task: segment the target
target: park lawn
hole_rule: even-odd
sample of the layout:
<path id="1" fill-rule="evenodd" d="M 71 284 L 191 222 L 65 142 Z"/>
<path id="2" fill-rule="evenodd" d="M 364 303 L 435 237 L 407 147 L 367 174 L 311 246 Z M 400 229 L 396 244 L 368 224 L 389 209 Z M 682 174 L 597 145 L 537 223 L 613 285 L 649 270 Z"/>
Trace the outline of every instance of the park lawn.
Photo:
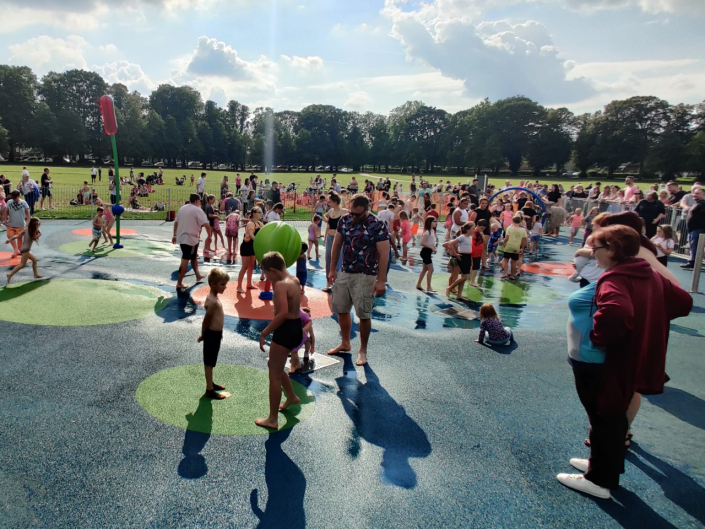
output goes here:
<path id="1" fill-rule="evenodd" d="M 48 164 L 55 186 L 82 186 L 84 181 L 90 182 L 90 167 L 67 164 Z M 317 173 L 292 171 L 266 174 L 257 172 L 260 184 L 267 178 L 270 182 L 276 181 L 286 186 L 291 183 L 296 183 L 300 192 L 309 186 L 309 179 Z M 180 189 L 189 188 L 189 180 L 192 173 L 197 180 L 203 170 L 197 169 L 182 169 L 164 168 L 164 186 L 160 186 L 161 189 Z M 338 181 L 345 188 L 354 175 L 361 185 L 371 177 L 376 182 L 378 178 L 389 178 L 394 181 L 398 180 L 404 182 L 404 189 L 408 192 L 408 184 L 411 180 L 410 174 L 362 173 L 338 173 Z M 624 185 L 624 178 L 610 180 L 604 179 L 570 179 L 545 175 L 539 178 L 540 183 L 562 184 L 566 189 L 581 182 L 584 186 L 599 180 L 603 185 L 609 184 Z M 224 175 L 228 176 L 233 186 L 237 171 L 225 170 L 204 170 L 207 174 L 207 190 L 217 190 Z M 13 165 L 6 163 L 0 163 L 0 174 L 5 174 L 14 184 L 20 180 L 22 165 Z M 490 182 L 499 188 L 503 187 L 507 179 L 517 186 L 521 180 L 536 181 L 536 177 L 519 176 L 510 178 L 503 174 L 495 177 L 490 177 Z M 427 175 L 425 179 L 437 184 L 439 180 L 464 183 L 468 181 L 469 176 L 451 175 Z M 28 168 L 33 179 L 39 181 L 44 165 L 33 165 Z M 157 170 L 151 167 L 134 167 L 135 176 L 140 172 L 148 174 Z M 184 173 L 187 177 L 186 186 L 175 186 L 175 177 L 181 177 Z M 649 181 L 635 182 L 642 189 L 647 190 L 655 182 Z M 96 185 L 107 185 L 108 166 L 103 166 L 103 180 Z M 129 167 L 120 168 L 122 178 L 129 176 Z M 333 173 L 321 173 L 329 184 Z M 239 173 L 243 179 L 250 174 L 247 170 Z"/>

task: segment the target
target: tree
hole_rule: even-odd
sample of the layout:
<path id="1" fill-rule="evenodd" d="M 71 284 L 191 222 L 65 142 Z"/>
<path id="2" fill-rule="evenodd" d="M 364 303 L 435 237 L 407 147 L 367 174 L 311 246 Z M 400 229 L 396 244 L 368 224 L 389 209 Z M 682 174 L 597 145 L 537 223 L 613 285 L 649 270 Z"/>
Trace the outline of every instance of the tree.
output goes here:
<path id="1" fill-rule="evenodd" d="M 695 172 L 700 177 L 705 177 L 705 132 L 698 132 L 693 138 L 688 146 L 686 151 L 687 157 L 686 168 L 690 171 Z"/>
<path id="2" fill-rule="evenodd" d="M 173 116 L 178 124 L 180 124 L 189 119 L 197 120 L 201 116 L 204 110 L 204 105 L 200 93 L 191 87 L 187 86 L 176 87 L 168 84 L 162 84 L 149 96 L 149 106 L 164 119 L 169 116 Z"/>
<path id="3" fill-rule="evenodd" d="M 234 100 L 228 102 L 226 113 L 226 122 L 229 129 L 237 131 L 241 136 L 245 131 L 248 120 L 250 116 L 250 112 L 249 107 Z"/>
<path id="4" fill-rule="evenodd" d="M 512 175 L 517 175 L 522 163 L 523 158 L 527 154 L 532 137 L 536 134 L 540 125 L 545 118 L 546 110 L 533 101 L 523 96 L 518 96 L 497 101 L 494 105 L 495 131 L 502 155 L 507 159 Z"/>
<path id="5" fill-rule="evenodd" d="M 345 112 L 330 105 L 310 105 L 301 110 L 299 118 L 298 127 L 308 130 L 311 134 L 313 153 L 317 161 L 324 162 L 334 168 L 339 166 L 345 155 L 345 127 L 346 121 Z"/>
<path id="6" fill-rule="evenodd" d="M 61 73 L 51 72 L 43 77 L 39 91 L 40 97 L 58 117 L 61 112 L 68 111 L 80 118 L 84 128 L 85 147 L 95 156 L 110 152 L 109 143 L 102 129 L 102 120 L 99 105 L 99 98 L 108 93 L 108 86 L 98 73 L 75 69 Z M 84 157 L 85 153 L 81 150 L 79 154 Z"/>
<path id="7" fill-rule="evenodd" d="M 58 147 L 60 151 L 70 156 L 83 153 L 86 141 L 86 131 L 83 120 L 80 115 L 73 111 L 69 110 L 60 110 L 56 116 L 57 120 Z"/>
<path id="8" fill-rule="evenodd" d="M 0 152 L 4 152 L 8 150 L 10 146 L 8 139 L 8 133 L 7 129 L 2 126 L 2 122 L 0 119 Z"/>
<path id="9" fill-rule="evenodd" d="M 0 113 L 6 130 L 10 161 L 14 161 L 14 146 L 22 145 L 31 141 L 31 131 L 27 125 L 32 122 L 32 118 L 36 107 L 36 93 L 38 84 L 36 76 L 28 66 L 16 66 L 0 65 Z"/>
<path id="10" fill-rule="evenodd" d="M 668 108 L 664 131 L 658 136 L 650 147 L 645 162 L 646 167 L 651 171 L 660 173 L 663 181 L 671 180 L 687 166 L 687 148 L 694 134 L 693 126 L 694 122 L 693 106 L 680 104 Z"/>
<path id="11" fill-rule="evenodd" d="M 58 122 L 56 117 L 47 104 L 42 102 L 37 105 L 30 129 L 32 140 L 31 144 L 36 147 L 40 148 L 45 156 L 63 154 L 59 152 L 59 136 L 57 132 L 58 128 Z"/>
<path id="12" fill-rule="evenodd" d="M 537 124 L 535 132 L 530 139 L 527 154 L 527 161 L 534 171 L 534 175 L 540 175 L 541 170 L 552 165 L 556 165 L 556 170 L 560 172 L 563 166 L 570 160 L 572 149 L 572 134 L 575 124 L 575 116 L 566 108 L 546 110 L 544 121 Z"/>

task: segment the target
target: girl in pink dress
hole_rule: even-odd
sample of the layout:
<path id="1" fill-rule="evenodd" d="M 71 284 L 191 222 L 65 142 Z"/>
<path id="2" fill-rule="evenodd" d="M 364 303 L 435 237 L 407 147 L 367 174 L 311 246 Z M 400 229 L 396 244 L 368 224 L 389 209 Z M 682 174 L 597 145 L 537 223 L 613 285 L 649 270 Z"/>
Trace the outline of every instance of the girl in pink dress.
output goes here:
<path id="1" fill-rule="evenodd" d="M 402 243 L 402 262 L 404 265 L 407 261 L 408 243 L 412 237 L 411 225 L 408 214 L 403 210 L 399 213 L 401 237 Z"/>

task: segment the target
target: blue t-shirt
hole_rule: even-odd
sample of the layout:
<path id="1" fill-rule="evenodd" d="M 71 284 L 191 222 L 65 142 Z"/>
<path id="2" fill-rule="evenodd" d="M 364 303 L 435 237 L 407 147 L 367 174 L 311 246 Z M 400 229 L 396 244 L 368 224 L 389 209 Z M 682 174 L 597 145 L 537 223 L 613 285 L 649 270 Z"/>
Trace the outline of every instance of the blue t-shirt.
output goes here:
<path id="1" fill-rule="evenodd" d="M 597 307 L 594 302 L 595 291 L 597 283 L 592 283 L 574 292 L 568 297 L 568 304 L 570 313 L 567 332 L 569 357 L 577 361 L 600 364 L 605 362 L 605 352 L 595 346 L 590 340 L 589 334 L 593 327 L 593 317 Z"/>

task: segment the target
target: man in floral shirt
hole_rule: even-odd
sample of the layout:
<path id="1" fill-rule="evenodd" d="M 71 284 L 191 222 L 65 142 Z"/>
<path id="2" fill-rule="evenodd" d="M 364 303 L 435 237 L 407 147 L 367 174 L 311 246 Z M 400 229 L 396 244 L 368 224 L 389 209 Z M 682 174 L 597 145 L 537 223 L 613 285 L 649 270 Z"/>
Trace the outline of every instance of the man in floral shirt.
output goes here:
<path id="1" fill-rule="evenodd" d="M 343 262 L 340 274 L 332 267 L 328 279 L 333 285 L 331 311 L 337 314 L 342 337 L 341 345 L 328 351 L 329 355 L 351 350 L 350 335 L 352 320 L 350 310 L 354 307 L 359 320 L 360 336 L 361 343 L 356 365 L 365 365 L 367 361 L 367 345 L 371 329 L 371 318 L 375 296 L 384 295 L 390 249 L 389 234 L 386 224 L 371 213 L 369 199 L 363 194 L 356 194 L 350 203 L 350 214 L 341 218 L 333 245 L 331 262 L 337 262 L 342 250 Z"/>

